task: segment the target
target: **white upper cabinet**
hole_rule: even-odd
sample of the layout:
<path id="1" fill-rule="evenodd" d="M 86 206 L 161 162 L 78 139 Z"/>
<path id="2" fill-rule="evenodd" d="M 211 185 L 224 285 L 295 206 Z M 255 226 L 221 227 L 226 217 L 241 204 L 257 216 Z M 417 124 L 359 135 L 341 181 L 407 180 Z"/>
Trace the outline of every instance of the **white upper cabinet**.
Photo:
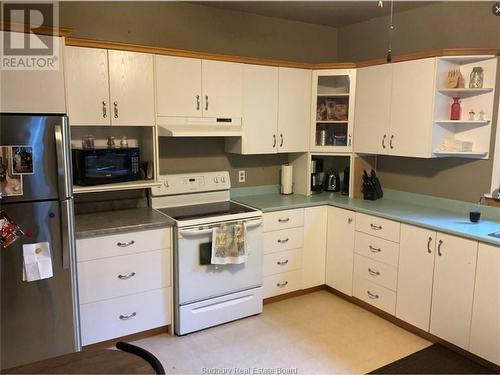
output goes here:
<path id="1" fill-rule="evenodd" d="M 390 134 L 388 134 L 388 153 L 392 155 L 425 158 L 431 156 L 432 135 L 435 81 L 435 58 L 424 59 L 397 63 L 393 64 L 390 125 Z"/>
<path id="2" fill-rule="evenodd" d="M 131 52 L 67 46 L 65 50 L 66 94 L 69 119 L 71 125 L 109 125 L 154 126 L 154 110 L 153 55 Z"/>
<path id="3" fill-rule="evenodd" d="M 302 288 L 304 289 L 325 284 L 326 247 L 327 236 L 326 238 L 328 214 L 326 206 L 307 208 L 304 211 L 304 233 L 302 269 Z"/>
<path id="4" fill-rule="evenodd" d="M 242 109 L 243 65 L 239 63 L 225 62 L 209 60 L 202 60 L 202 88 L 203 92 L 202 103 L 203 115 L 207 117 L 230 118 L 234 117 L 238 118 L 242 118 Z"/>
<path id="5" fill-rule="evenodd" d="M 494 363 L 500 366 L 500 247 L 480 243 L 479 245 L 475 287 L 471 329 L 470 344 L 469 351 Z"/>
<path id="6" fill-rule="evenodd" d="M 53 39 L 53 43 L 54 47 L 59 49 L 59 70 L 2 70 L 0 73 L 0 86 L 1 90 L 0 97 L 0 108 L 1 112 L 20 113 L 65 113 L 66 109 L 64 93 L 64 78 L 63 74 L 64 66 L 62 59 L 62 55 L 63 38 L 37 35 L 38 38 L 45 39 Z M 24 34 L 7 32 L 0 32 L 0 45 L 7 38 L 14 36 L 24 37 Z"/>
<path id="7" fill-rule="evenodd" d="M 268 154 L 277 152 L 277 139 L 278 99 L 278 67 L 245 64 L 243 67 L 243 137 L 232 137 L 226 138 L 226 151 L 247 154 Z"/>
<path id="8" fill-rule="evenodd" d="M 326 284 L 331 287 L 349 296 L 352 296 L 353 284 L 354 244 L 355 238 L 355 225 L 354 223 L 355 213 L 351 211 L 328 206 L 327 244 L 326 275 Z"/>
<path id="9" fill-rule="evenodd" d="M 200 59 L 155 55 L 156 71 L 156 92 L 157 116 L 192 117 L 202 117 L 201 101 L 202 91 L 201 82 L 202 68 Z"/>
<path id="10" fill-rule="evenodd" d="M 111 108 L 109 96 L 108 57 L 107 50 L 103 49 L 86 48 L 66 46 L 64 49 L 65 67 L 66 97 L 70 125 L 110 125 L 111 113 Z"/>
<path id="11" fill-rule="evenodd" d="M 389 144 L 388 140 L 391 111 L 392 69 L 392 65 L 387 64 L 358 69 L 357 73 L 356 90 L 356 113 L 354 131 L 354 151 L 362 153 L 383 154 L 388 152 Z"/>
<path id="12" fill-rule="evenodd" d="M 153 55 L 149 54 L 122 51 L 108 50 L 109 68 L 110 96 L 112 103 L 112 125 L 138 125 L 155 126 L 154 105 L 154 78 Z"/>
<path id="13" fill-rule="evenodd" d="M 311 70 L 291 68 L 285 68 L 279 67 L 279 95 L 278 118 L 278 152 L 288 153 L 289 152 L 308 152 L 309 146 L 310 113 L 311 99 Z"/>
<path id="14" fill-rule="evenodd" d="M 469 340 L 472 314 L 472 310 L 478 242 L 445 234 L 438 233 L 437 239 L 434 274 L 431 315 L 430 332 L 439 337 L 466 350 L 469 348 Z"/>
<path id="15" fill-rule="evenodd" d="M 436 242 L 436 232 L 421 228 L 405 224 L 401 224 L 401 229 L 399 263 L 397 291 L 396 316 L 397 317 L 425 331 L 429 331 L 434 267 L 434 263 Z"/>

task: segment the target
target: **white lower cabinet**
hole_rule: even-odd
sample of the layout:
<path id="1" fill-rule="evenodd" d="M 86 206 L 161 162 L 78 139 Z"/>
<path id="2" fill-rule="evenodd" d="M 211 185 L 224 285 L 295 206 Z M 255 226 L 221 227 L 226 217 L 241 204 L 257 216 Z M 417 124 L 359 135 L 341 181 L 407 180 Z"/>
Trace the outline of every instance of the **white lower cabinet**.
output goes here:
<path id="1" fill-rule="evenodd" d="M 394 291 L 374 283 L 356 274 L 354 275 L 353 290 L 353 295 L 357 298 L 392 315 L 395 313 L 396 298 L 396 294 Z"/>
<path id="2" fill-rule="evenodd" d="M 481 244 L 479 245 L 472 316 L 470 343 L 469 351 L 492 362 L 500 365 L 500 246 Z"/>
<path id="3" fill-rule="evenodd" d="M 445 234 L 437 233 L 437 254 L 435 258 L 430 329 L 431 333 L 464 349 L 468 350 L 472 314 L 472 310 L 478 242 Z"/>
<path id="4" fill-rule="evenodd" d="M 171 324 L 172 295 L 171 280 L 171 229 L 155 229 L 77 240 L 77 262 L 82 344 L 87 345 Z"/>
<path id="5" fill-rule="evenodd" d="M 302 270 L 296 270 L 294 271 L 286 272 L 264 277 L 263 286 L 264 294 L 264 298 L 268 298 L 282 294 L 292 292 L 301 289 L 301 278 Z"/>
<path id="6" fill-rule="evenodd" d="M 354 241 L 355 237 L 354 224 L 355 213 L 351 211 L 328 206 L 327 244 L 326 271 L 326 285 L 331 287 L 349 296 L 352 296 L 353 281 Z"/>
<path id="7" fill-rule="evenodd" d="M 308 288 L 325 284 L 325 276 L 327 229 L 327 206 L 306 208 L 304 212 L 304 242 L 302 267 L 302 288 Z"/>
<path id="8" fill-rule="evenodd" d="M 434 265 L 436 238 L 436 232 L 429 230 L 405 224 L 401 224 L 401 235 L 398 278 L 397 294 L 396 315 L 399 319 L 403 320 L 423 330 L 429 331 Z"/>

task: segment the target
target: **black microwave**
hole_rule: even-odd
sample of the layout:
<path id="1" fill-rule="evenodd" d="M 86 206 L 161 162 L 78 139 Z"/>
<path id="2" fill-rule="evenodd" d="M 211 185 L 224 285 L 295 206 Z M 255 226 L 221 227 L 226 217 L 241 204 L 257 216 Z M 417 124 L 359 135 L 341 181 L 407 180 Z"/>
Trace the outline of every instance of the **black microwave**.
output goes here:
<path id="1" fill-rule="evenodd" d="M 106 148 L 84 149 L 72 149 L 73 180 L 75 185 L 83 186 L 105 184 L 139 180 L 142 178 L 140 166 L 140 149 L 135 146 L 130 148 Z"/>

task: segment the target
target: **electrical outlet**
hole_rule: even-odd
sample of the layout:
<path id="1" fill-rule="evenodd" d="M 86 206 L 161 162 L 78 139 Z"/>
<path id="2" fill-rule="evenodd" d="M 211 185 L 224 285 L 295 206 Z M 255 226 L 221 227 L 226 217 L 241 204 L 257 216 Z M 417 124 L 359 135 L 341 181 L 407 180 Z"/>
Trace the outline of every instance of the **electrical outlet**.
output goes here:
<path id="1" fill-rule="evenodd" d="M 246 172 L 245 170 L 242 170 L 238 171 L 238 179 L 239 183 L 244 183 L 246 179 Z"/>

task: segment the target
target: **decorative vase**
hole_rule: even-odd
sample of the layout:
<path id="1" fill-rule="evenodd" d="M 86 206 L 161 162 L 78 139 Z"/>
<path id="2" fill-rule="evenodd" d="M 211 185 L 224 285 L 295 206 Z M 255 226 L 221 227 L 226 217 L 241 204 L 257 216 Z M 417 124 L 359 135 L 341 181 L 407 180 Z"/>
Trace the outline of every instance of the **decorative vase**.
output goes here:
<path id="1" fill-rule="evenodd" d="M 481 88 L 483 87 L 484 75 L 484 71 L 482 67 L 473 67 L 473 69 L 470 76 L 469 88 Z"/>
<path id="2" fill-rule="evenodd" d="M 460 98 L 458 97 L 453 98 L 454 101 L 451 107 L 451 109 L 450 120 L 460 120 L 461 112 Z"/>

